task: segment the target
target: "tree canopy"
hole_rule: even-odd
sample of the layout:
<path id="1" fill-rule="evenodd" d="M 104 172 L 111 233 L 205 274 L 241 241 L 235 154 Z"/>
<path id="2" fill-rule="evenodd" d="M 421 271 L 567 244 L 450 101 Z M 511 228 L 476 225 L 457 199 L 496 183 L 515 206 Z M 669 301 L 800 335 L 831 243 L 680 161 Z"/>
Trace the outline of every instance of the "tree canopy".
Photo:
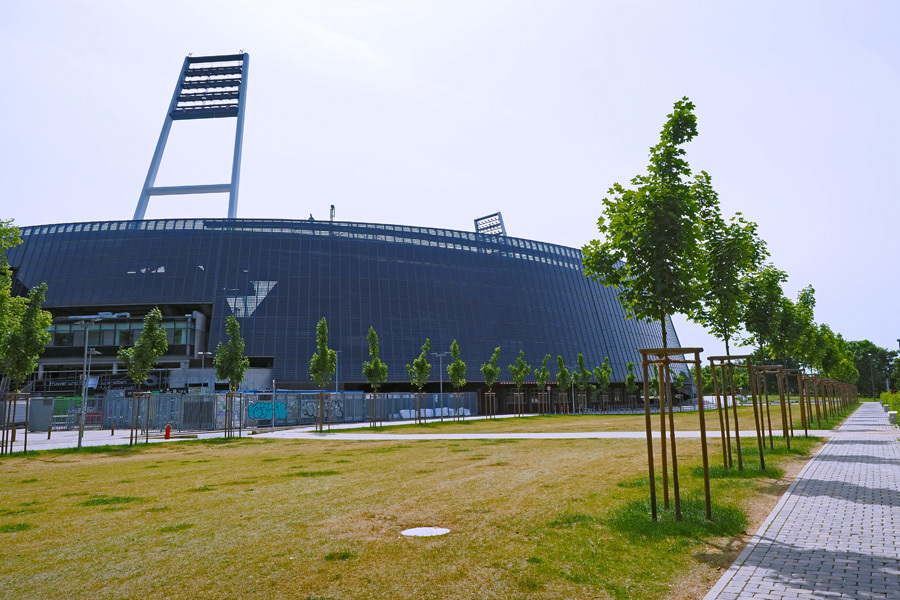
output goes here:
<path id="1" fill-rule="evenodd" d="M 42 283 L 30 290 L 27 300 L 16 307 L 7 317 L 6 326 L 10 328 L 4 330 L 2 355 L 0 355 L 0 368 L 6 375 L 12 384 L 12 388 L 18 390 L 38 366 L 38 359 L 51 339 L 51 335 L 48 330 L 52 322 L 52 314 L 42 309 L 46 297 L 47 285 Z"/>
<path id="2" fill-rule="evenodd" d="M 379 340 L 377 334 L 372 326 L 370 326 L 367 336 L 370 360 L 363 363 L 363 373 L 369 383 L 372 387 L 373 391 L 377 393 L 379 387 L 387 378 L 388 367 L 380 358 Z"/>
<path id="3" fill-rule="evenodd" d="M 316 329 L 316 334 L 317 350 L 312 356 L 310 361 L 309 370 L 311 378 L 318 384 L 320 389 L 324 390 L 330 380 L 336 369 L 337 359 L 337 355 L 336 351 L 328 347 L 328 328 L 326 318 L 322 317 L 317 324 Z"/>
<path id="4" fill-rule="evenodd" d="M 249 361 L 244 355 L 245 343 L 241 335 L 239 322 L 234 315 L 230 315 L 226 318 L 225 325 L 226 335 L 228 339 L 226 344 L 218 343 L 213 361 L 216 372 L 217 380 L 229 381 L 229 388 L 231 392 L 236 392 L 243 381 L 246 371 L 249 367 Z"/>
<path id="5" fill-rule="evenodd" d="M 447 368 L 448 376 L 454 387 L 458 390 L 467 384 L 466 377 L 467 368 L 465 362 L 460 359 L 460 350 L 457 341 L 454 339 L 451 345 L 451 355 L 454 360 Z"/>
<path id="6" fill-rule="evenodd" d="M 569 386 L 571 379 L 570 371 L 566 367 L 562 358 L 559 354 L 557 357 L 557 385 L 563 393 Z"/>
<path id="7" fill-rule="evenodd" d="M 521 389 L 525 380 L 531 372 L 531 367 L 525 360 L 524 350 L 520 350 L 519 354 L 514 364 L 508 365 L 508 369 L 517 388 Z"/>
<path id="8" fill-rule="evenodd" d="M 572 378 L 575 386 L 581 393 L 586 392 L 591 385 L 591 380 L 593 376 L 593 372 L 585 367 L 585 361 L 582 353 L 579 353 L 577 357 L 577 368 L 572 371 Z"/>
<path id="9" fill-rule="evenodd" d="M 543 392 L 545 390 L 547 382 L 549 381 L 551 374 L 547 368 L 551 358 L 551 354 L 546 354 L 542 362 L 540 369 L 535 369 L 534 373 L 536 377 L 538 385 Z"/>
<path id="10" fill-rule="evenodd" d="M 609 386 L 612 373 L 612 370 L 609 364 L 609 357 L 605 357 L 602 366 L 595 367 L 593 370 L 593 374 L 598 383 L 597 386 L 601 393 L 605 393 Z"/>
<path id="11" fill-rule="evenodd" d="M 491 357 L 487 363 L 481 365 L 480 369 L 485 380 L 485 385 L 491 393 L 492 387 L 497 380 L 501 370 L 496 363 L 499 358 L 501 347 L 496 347 Z"/>
<path id="12" fill-rule="evenodd" d="M 143 321 L 143 328 L 140 336 L 132 347 L 121 347 L 118 352 L 118 358 L 123 362 L 129 377 L 137 385 L 139 389 L 160 357 L 168 350 L 168 343 L 165 329 L 161 326 L 163 316 L 159 308 L 155 307 L 146 314 Z"/>
<path id="13" fill-rule="evenodd" d="M 406 368 L 410 378 L 411 385 L 417 388 L 420 394 L 426 384 L 430 375 L 432 365 L 426 359 L 431 347 L 430 341 L 427 337 L 421 349 L 420 355 L 413 361 L 412 365 L 407 364 Z"/>
<path id="14" fill-rule="evenodd" d="M 692 173 L 683 146 L 697 135 L 694 105 L 687 97 L 677 101 L 662 130 L 659 143 L 651 149 L 647 173 L 633 178 L 629 189 L 616 182 L 609 190 L 609 196 L 603 199 L 604 211 L 597 223 L 603 241 L 594 240 L 583 247 L 585 274 L 608 286 L 614 286 L 629 318 L 659 321 L 663 345 L 667 346 L 666 316 L 676 313 L 693 314 L 698 307 L 705 280 L 704 264 L 701 244 L 702 236 L 701 217 L 707 204 L 713 200 L 704 185 L 709 179 L 704 172 L 696 183 L 691 181 Z"/>

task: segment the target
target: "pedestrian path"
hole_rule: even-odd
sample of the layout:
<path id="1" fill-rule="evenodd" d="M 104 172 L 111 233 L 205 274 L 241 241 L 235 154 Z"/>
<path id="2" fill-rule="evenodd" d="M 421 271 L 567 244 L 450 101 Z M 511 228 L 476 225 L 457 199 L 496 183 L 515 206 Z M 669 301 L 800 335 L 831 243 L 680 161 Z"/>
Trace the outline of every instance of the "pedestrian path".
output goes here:
<path id="1" fill-rule="evenodd" d="M 768 600 L 847 598 L 867 600 L 900 598 L 900 430 L 889 424 L 887 415 L 878 403 L 863 403 L 805 467 L 738 559 L 706 596 L 705 600 L 763 599 Z"/>

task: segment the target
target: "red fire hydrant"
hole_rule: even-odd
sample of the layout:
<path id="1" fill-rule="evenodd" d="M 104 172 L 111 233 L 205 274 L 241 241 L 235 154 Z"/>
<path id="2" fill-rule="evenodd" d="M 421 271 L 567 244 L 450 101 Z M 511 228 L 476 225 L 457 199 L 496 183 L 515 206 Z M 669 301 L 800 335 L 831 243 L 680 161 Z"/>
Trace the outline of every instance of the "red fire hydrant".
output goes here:
<path id="1" fill-rule="evenodd" d="M 172 428 L 170 423 L 167 423 L 165 430 L 165 433 L 164 438 L 168 440 L 169 438 L 170 440 L 171 430 Z"/>

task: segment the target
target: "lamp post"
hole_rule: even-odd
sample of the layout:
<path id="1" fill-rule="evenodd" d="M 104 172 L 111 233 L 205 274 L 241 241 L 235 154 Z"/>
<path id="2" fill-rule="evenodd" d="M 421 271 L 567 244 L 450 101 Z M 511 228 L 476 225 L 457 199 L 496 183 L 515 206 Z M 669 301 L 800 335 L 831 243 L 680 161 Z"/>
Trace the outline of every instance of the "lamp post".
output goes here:
<path id="1" fill-rule="evenodd" d="M 205 356 L 211 356 L 213 352 L 206 351 L 204 352 L 196 352 L 201 358 L 201 380 L 202 388 L 204 389 L 208 386 L 205 377 Z"/>
<path id="2" fill-rule="evenodd" d="M 335 392 L 339 392 L 339 361 L 340 355 L 342 351 L 340 350 L 335 350 L 336 356 L 335 379 Z"/>
<path id="3" fill-rule="evenodd" d="M 88 393 L 89 383 L 90 367 L 91 357 L 102 354 L 94 348 L 88 348 L 86 344 L 83 371 L 82 397 L 79 420 L 78 448 L 82 448 L 82 442 L 85 422 L 86 410 L 86 401 Z M 85 328 L 85 337 L 87 338 L 87 325 Z"/>
<path id="4" fill-rule="evenodd" d="M 431 355 L 439 358 L 439 362 L 440 382 L 439 386 L 440 406 L 440 420 L 443 421 L 443 390 L 442 392 L 443 374 L 442 361 L 443 357 L 450 353 L 445 351 L 440 353 L 436 352 L 432 352 Z"/>

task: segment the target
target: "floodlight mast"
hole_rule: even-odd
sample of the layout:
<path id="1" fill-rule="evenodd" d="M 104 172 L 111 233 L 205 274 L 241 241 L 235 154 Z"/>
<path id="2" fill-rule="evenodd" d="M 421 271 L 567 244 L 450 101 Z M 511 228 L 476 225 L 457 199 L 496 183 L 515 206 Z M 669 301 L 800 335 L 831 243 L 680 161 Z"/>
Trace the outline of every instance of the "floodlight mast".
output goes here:
<path id="1" fill-rule="evenodd" d="M 245 109 L 249 68 L 249 53 L 196 57 L 190 55 L 185 58 L 134 215 L 134 220 L 144 220 L 150 196 L 225 193 L 229 193 L 228 219 L 236 218 Z M 230 183 L 155 187 L 155 183 L 173 120 L 237 117 L 231 179 Z"/>

